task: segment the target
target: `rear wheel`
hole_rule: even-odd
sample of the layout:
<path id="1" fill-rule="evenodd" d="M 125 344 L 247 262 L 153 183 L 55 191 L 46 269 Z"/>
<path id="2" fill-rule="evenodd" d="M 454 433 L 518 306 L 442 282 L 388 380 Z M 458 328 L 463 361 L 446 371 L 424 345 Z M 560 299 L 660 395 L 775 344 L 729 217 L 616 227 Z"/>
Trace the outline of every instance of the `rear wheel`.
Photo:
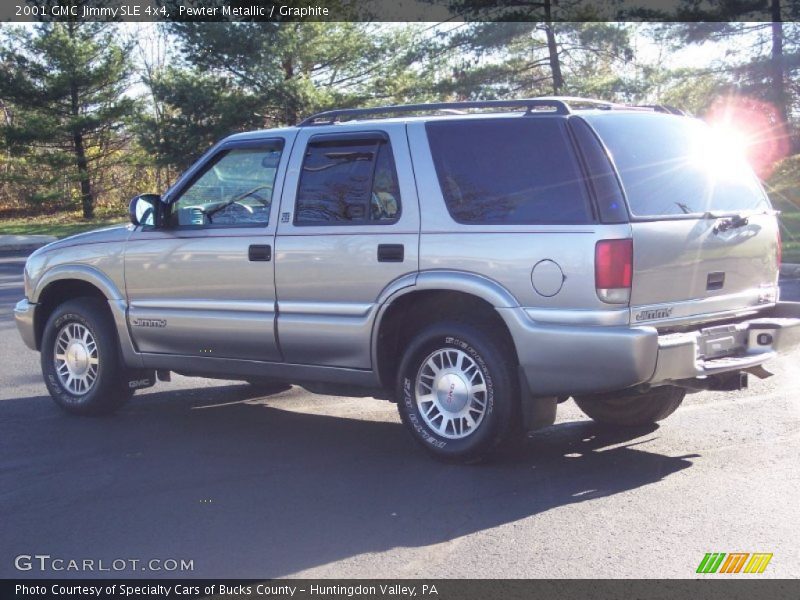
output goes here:
<path id="1" fill-rule="evenodd" d="M 396 391 L 400 416 L 417 442 L 435 458 L 461 462 L 476 462 L 485 458 L 517 431 L 513 424 L 519 420 L 519 392 L 515 374 L 513 353 L 498 336 L 465 323 L 454 321 L 433 324 L 425 327 L 413 337 L 407 347 L 400 367 Z"/>
<path id="2" fill-rule="evenodd" d="M 684 389 L 672 386 L 660 386 L 643 393 L 628 390 L 624 391 L 575 397 L 574 399 L 579 408 L 588 416 L 597 422 L 617 426 L 634 427 L 651 424 L 664 419 L 673 413 L 681 404 L 686 394 Z"/>
<path id="3" fill-rule="evenodd" d="M 64 303 L 56 308 L 49 318 L 44 330 L 41 348 L 41 366 L 47 388 L 55 402 L 63 409 L 73 414 L 90 415 L 106 414 L 115 411 L 132 396 L 134 390 L 129 387 L 127 374 L 119 355 L 119 345 L 115 327 L 104 301 L 94 298 L 79 298 Z"/>

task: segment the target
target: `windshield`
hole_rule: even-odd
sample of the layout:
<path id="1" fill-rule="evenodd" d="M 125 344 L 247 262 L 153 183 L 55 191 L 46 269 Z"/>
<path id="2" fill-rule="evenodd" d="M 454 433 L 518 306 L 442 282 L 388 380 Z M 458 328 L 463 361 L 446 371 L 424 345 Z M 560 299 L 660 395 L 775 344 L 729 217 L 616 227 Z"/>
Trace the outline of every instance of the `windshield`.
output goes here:
<path id="1" fill-rule="evenodd" d="M 728 139 L 715 133 L 708 125 L 696 119 L 656 113 L 608 113 L 589 115 L 585 117 L 605 143 L 619 172 L 632 214 L 640 217 L 733 212 L 769 209 L 769 204 L 763 189 L 746 161 L 743 148 L 739 148 Z"/>

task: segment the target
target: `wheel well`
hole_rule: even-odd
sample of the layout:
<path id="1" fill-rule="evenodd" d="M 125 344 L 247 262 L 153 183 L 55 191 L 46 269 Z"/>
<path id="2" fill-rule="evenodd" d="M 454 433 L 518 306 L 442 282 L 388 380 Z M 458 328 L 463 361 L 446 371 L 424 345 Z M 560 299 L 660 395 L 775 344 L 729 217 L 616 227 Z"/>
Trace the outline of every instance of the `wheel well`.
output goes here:
<path id="1" fill-rule="evenodd" d="M 440 320 L 457 318 L 463 320 L 477 322 L 499 335 L 512 351 L 516 362 L 516 351 L 511 334 L 505 322 L 490 303 L 474 295 L 462 292 L 447 290 L 426 290 L 406 294 L 391 303 L 382 317 L 377 340 L 377 363 L 378 373 L 383 386 L 393 391 L 393 387 L 402 356 L 403 348 L 415 333 L 428 324 Z"/>
<path id="2" fill-rule="evenodd" d="M 48 285 L 40 294 L 34 322 L 35 336 L 37 349 L 41 349 L 41 342 L 45 326 L 50 316 L 57 306 L 66 301 L 82 297 L 91 297 L 107 301 L 106 297 L 101 290 L 92 284 L 85 281 L 73 279 L 66 279 L 56 281 Z"/>

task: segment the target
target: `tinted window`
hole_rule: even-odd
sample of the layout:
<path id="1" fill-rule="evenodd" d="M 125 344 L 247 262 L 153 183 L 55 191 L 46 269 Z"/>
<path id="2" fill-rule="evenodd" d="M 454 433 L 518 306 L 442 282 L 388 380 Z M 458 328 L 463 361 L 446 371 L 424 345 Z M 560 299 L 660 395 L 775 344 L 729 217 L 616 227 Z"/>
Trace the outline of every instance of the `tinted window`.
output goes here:
<path id="1" fill-rule="evenodd" d="M 262 226 L 268 223 L 275 178 L 283 146 L 282 140 L 256 147 L 237 148 L 220 152 L 213 158 L 211 163 L 182 193 L 172 205 L 170 220 L 173 226 Z"/>
<path id="2" fill-rule="evenodd" d="M 583 156 L 588 173 L 588 182 L 593 189 L 599 214 L 603 223 L 623 223 L 628 221 L 628 215 L 621 188 L 608 156 L 606 152 L 589 126 L 581 118 L 571 118 L 570 123 Z"/>
<path id="3" fill-rule="evenodd" d="M 549 117 L 522 117 L 511 119 L 430 122 L 426 126 L 430 145 L 440 185 L 450 214 L 458 222 L 476 224 L 558 224 L 585 223 L 592 220 L 584 181 L 572 150 L 562 120 Z"/>
<path id="4" fill-rule="evenodd" d="M 390 142 L 378 139 L 366 140 L 311 142 L 306 150 L 298 190 L 295 223 L 299 225 L 342 224 L 385 224 L 395 222 L 400 215 L 400 195 Z"/>
<path id="5" fill-rule="evenodd" d="M 691 214 L 700 214 L 710 211 L 724 212 L 767 208 L 768 204 L 763 191 L 743 155 L 701 121 L 690 118 L 651 113 L 629 114 L 589 115 L 585 117 L 599 135 L 610 152 L 619 172 L 632 214 L 639 216 L 657 216 Z"/>

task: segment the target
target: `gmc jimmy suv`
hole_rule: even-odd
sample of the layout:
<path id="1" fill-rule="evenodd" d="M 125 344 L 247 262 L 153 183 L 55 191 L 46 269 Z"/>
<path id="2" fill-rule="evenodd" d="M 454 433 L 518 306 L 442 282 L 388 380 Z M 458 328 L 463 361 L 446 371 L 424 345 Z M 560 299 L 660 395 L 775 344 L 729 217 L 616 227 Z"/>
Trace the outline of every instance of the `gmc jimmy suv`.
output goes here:
<path id="1" fill-rule="evenodd" d="M 800 303 L 778 302 L 780 239 L 776 213 L 748 164 L 704 123 L 661 107 L 632 107 L 579 98 L 538 98 L 522 100 L 450 103 L 329 111 L 292 127 L 231 135 L 214 146 L 163 195 L 145 194 L 130 202 L 131 224 L 61 239 L 31 254 L 25 268 L 25 298 L 14 309 L 19 330 L 27 346 L 40 351 L 44 381 L 57 404 L 73 414 L 113 412 L 137 390 L 173 373 L 248 381 L 296 383 L 316 392 L 379 397 L 396 401 L 402 419 L 421 446 L 439 458 L 472 462 L 534 429 L 554 423 L 557 403 L 571 397 L 591 419 L 621 427 L 657 422 L 674 412 L 689 390 L 739 390 L 750 375 L 769 376 L 762 364 L 800 342 Z"/>

